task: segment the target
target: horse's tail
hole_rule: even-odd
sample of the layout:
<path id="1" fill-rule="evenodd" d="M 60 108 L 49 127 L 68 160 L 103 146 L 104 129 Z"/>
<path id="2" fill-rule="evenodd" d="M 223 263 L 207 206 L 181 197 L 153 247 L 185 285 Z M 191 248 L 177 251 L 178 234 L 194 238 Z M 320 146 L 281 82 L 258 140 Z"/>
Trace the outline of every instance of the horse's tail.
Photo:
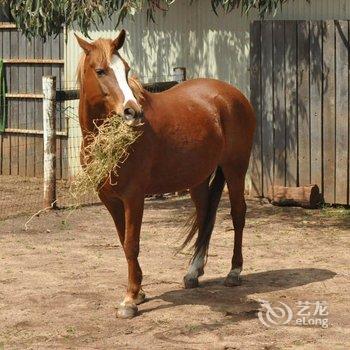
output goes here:
<path id="1" fill-rule="evenodd" d="M 224 175 L 221 168 L 219 166 L 215 173 L 215 175 L 209 186 L 209 191 L 208 208 L 206 218 L 204 224 L 204 229 L 200 231 L 198 229 L 198 223 L 196 219 L 196 216 L 192 217 L 190 229 L 186 238 L 180 249 L 182 249 L 188 245 L 195 235 L 197 231 L 198 233 L 197 238 L 193 246 L 194 252 L 192 262 L 198 254 L 203 254 L 203 253 L 207 256 L 209 244 L 212 232 L 214 227 L 216 216 L 217 209 L 219 204 L 223 189 L 225 184 L 225 180 Z"/>

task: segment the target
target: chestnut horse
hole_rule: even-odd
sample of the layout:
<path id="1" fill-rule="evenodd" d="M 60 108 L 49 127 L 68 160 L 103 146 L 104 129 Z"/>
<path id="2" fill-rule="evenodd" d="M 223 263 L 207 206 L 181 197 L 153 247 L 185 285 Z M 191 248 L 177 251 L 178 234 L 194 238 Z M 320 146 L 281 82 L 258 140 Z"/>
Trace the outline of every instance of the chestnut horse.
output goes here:
<path id="1" fill-rule="evenodd" d="M 94 121 L 115 113 L 124 118 L 125 122 L 142 131 L 142 136 L 131 146 L 130 155 L 119 170 L 117 181 L 107 182 L 99 191 L 99 196 L 112 216 L 128 263 L 128 284 L 126 297 L 119 307 L 117 316 L 125 318 L 133 317 L 137 312 L 137 305 L 146 299 L 141 287 L 142 273 L 138 260 L 140 233 L 144 207 L 144 195 L 180 191 L 188 188 L 196 210 L 195 220 L 185 241 L 184 246 L 198 233 L 194 245 L 195 250 L 188 272 L 184 278 L 185 289 L 198 286 L 198 276 L 203 276 L 210 238 L 213 230 L 217 208 L 226 180 L 231 206 L 231 214 L 235 231 L 232 267 L 225 281 L 226 286 L 239 285 L 243 261 L 242 254 L 242 237 L 245 220 L 246 207 L 244 195 L 244 184 L 250 156 L 255 125 L 255 115 L 251 105 L 241 92 L 227 83 L 212 79 L 195 79 L 181 83 L 166 91 L 159 93 L 149 93 L 134 79 L 128 77 L 129 67 L 118 51 L 123 46 L 126 31 L 122 30 L 115 40 L 99 39 L 91 43 L 77 37 L 78 43 L 84 51 L 78 69 L 78 78 L 80 90 L 79 119 L 83 136 L 90 132 L 94 132 Z M 82 153 L 87 142 L 85 138 L 82 145 Z"/>

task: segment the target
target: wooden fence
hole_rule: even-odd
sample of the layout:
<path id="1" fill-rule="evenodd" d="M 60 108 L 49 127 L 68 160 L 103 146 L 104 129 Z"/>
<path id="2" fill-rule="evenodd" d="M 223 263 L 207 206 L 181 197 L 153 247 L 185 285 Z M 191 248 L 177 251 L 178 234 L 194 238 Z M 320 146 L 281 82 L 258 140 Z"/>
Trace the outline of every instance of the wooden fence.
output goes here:
<path id="1" fill-rule="evenodd" d="M 320 187 L 326 203 L 349 204 L 349 60 L 349 21 L 335 21 L 252 21 L 250 32 L 251 38 L 250 65 L 251 83 L 251 100 L 255 108 L 258 122 L 251 164 L 251 174 L 253 191 L 260 196 L 266 196 L 271 185 L 300 186 L 310 184 L 316 184 Z"/>
<path id="2" fill-rule="evenodd" d="M 64 52 L 63 33 L 56 37 L 48 38 L 45 42 L 40 38 L 36 38 L 30 41 L 24 37 L 14 24 L 6 22 L 0 22 L 0 57 L 4 62 L 7 87 L 6 101 L 7 115 L 7 126 L 4 133 L 0 133 L 0 175 L 18 175 L 30 177 L 43 177 L 43 152 L 42 75 L 53 75 L 57 77 L 58 88 L 62 88 L 63 70 L 63 56 Z M 57 148 L 59 156 L 57 160 L 57 178 L 66 177 L 67 168 L 64 162 L 67 140 L 64 131 L 66 127 L 64 118 L 59 107 L 56 120 L 58 133 Z"/>

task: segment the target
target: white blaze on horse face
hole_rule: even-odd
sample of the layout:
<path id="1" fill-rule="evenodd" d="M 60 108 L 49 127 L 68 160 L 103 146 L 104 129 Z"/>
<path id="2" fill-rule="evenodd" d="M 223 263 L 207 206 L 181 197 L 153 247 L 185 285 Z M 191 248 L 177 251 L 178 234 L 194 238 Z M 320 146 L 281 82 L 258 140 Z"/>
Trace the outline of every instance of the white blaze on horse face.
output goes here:
<path id="1" fill-rule="evenodd" d="M 119 87 L 123 93 L 124 97 L 123 106 L 125 106 L 128 101 L 132 101 L 136 103 L 137 104 L 136 98 L 134 96 L 131 89 L 128 84 L 126 77 L 125 66 L 121 58 L 117 55 L 112 55 L 111 64 L 110 66 L 113 70 L 117 80 Z"/>

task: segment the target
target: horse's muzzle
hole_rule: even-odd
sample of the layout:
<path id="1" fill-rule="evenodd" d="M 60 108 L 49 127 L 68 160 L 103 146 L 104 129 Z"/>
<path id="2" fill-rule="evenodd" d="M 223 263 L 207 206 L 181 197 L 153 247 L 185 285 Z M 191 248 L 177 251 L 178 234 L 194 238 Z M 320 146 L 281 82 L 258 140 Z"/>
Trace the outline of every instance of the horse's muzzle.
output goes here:
<path id="1" fill-rule="evenodd" d="M 127 108 L 124 110 L 123 117 L 127 125 L 134 126 L 140 125 L 143 121 L 143 113 L 142 111 L 138 113 L 133 109 L 131 108 Z"/>

